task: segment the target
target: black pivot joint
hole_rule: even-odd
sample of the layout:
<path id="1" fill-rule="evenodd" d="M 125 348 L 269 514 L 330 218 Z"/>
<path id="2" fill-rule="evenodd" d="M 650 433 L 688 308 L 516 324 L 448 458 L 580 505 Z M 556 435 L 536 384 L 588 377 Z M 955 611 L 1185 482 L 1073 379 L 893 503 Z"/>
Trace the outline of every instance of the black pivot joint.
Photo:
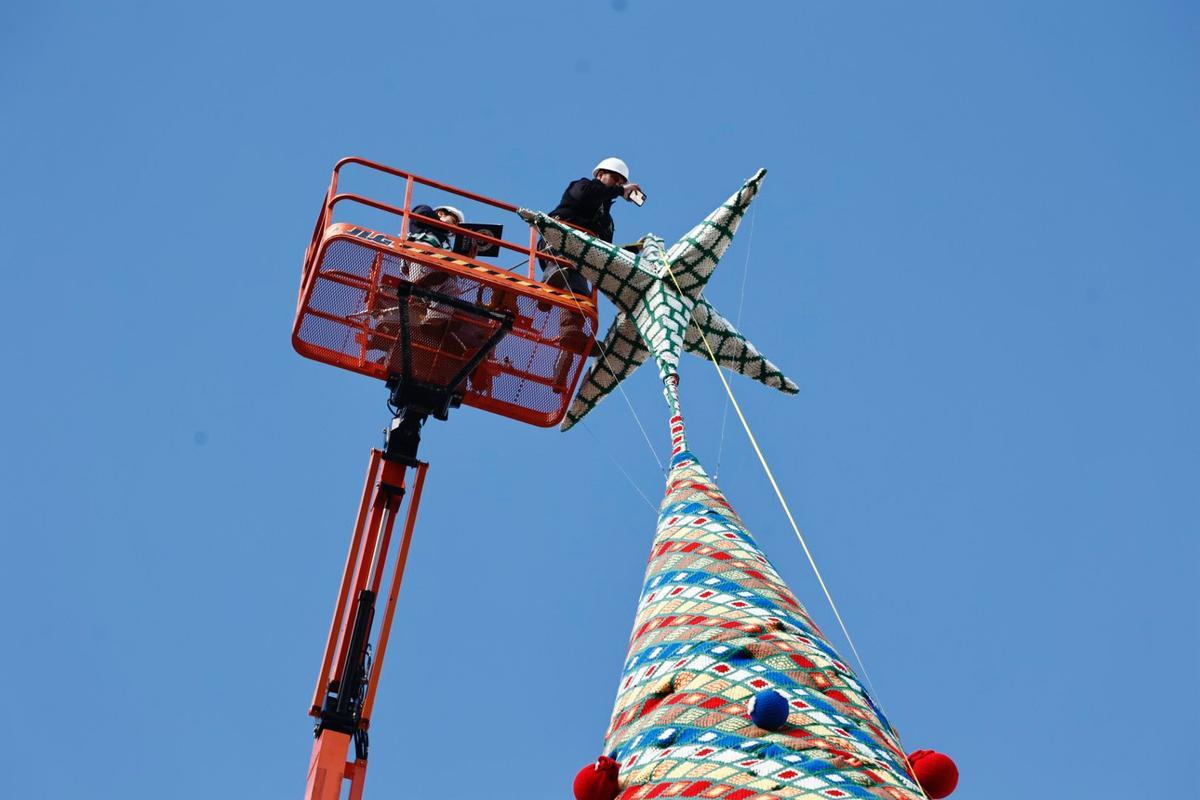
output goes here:
<path id="1" fill-rule="evenodd" d="M 418 466 L 417 453 L 420 442 L 421 430 L 428 417 L 428 413 L 412 407 L 400 408 L 385 433 L 385 443 L 383 451 L 383 459 L 391 461 L 397 461 L 411 467 Z"/>

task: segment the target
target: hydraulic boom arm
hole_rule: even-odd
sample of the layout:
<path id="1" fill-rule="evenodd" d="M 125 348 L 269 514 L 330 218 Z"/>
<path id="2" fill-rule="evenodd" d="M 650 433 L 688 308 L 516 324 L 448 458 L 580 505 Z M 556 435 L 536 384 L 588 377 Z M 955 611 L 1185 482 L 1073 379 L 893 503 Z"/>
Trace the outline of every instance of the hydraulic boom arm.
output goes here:
<path id="1" fill-rule="evenodd" d="M 318 719 L 305 794 L 305 800 L 340 800 L 344 781 L 349 781 L 349 800 L 361 799 L 366 771 L 370 717 L 418 510 L 428 463 L 414 461 L 411 467 L 399 460 L 388 460 L 380 450 L 372 450 L 362 499 L 348 554 L 325 651 L 309 714 Z M 402 538 L 389 581 L 382 617 L 376 622 L 377 601 L 382 595 L 384 574 L 392 541 L 393 529 L 406 495 L 407 501 Z M 410 468 L 416 473 L 411 488 L 405 484 Z M 351 741 L 355 750 L 353 763 L 348 760 Z"/>

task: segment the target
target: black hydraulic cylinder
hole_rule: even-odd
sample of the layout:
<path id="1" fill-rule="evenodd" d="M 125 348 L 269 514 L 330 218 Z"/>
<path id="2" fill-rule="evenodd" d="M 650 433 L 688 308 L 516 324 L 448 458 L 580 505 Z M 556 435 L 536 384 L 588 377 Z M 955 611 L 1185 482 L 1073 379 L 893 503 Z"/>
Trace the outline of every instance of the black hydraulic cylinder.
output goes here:
<path id="1" fill-rule="evenodd" d="M 368 639 L 373 622 L 376 596 L 372 590 L 362 589 L 357 599 L 349 644 L 340 672 L 341 678 L 337 685 L 330 686 L 317 730 L 328 729 L 353 735 L 358 729 L 368 668 Z"/>

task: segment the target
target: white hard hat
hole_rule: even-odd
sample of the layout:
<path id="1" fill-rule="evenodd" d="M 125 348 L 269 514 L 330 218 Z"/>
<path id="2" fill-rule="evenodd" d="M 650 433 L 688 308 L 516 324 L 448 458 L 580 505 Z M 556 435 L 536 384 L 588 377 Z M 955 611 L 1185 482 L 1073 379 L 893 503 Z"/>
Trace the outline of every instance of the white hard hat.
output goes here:
<path id="1" fill-rule="evenodd" d="M 600 170 L 605 170 L 613 172 L 622 176 L 625 180 L 629 180 L 629 168 L 623 160 L 615 157 L 608 157 L 599 162 L 593 170 L 593 176 Z"/>
<path id="2" fill-rule="evenodd" d="M 435 212 L 442 211 L 449 213 L 456 217 L 458 225 L 461 225 L 465 220 L 465 216 L 462 211 L 452 206 L 446 205 L 436 207 Z"/>

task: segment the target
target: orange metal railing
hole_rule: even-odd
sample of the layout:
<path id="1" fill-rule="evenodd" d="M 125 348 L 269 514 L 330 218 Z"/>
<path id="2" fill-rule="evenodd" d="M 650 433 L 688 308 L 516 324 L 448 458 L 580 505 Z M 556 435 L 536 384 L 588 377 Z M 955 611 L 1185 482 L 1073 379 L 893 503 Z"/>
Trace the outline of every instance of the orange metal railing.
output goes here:
<path id="1" fill-rule="evenodd" d="M 406 239 L 412 218 L 427 225 L 493 245 L 525 256 L 528 280 L 536 280 L 535 263 L 539 260 L 572 267 L 572 263 L 544 250 L 538 250 L 536 246 L 538 238 L 536 230 L 530 225 L 527 245 L 494 238 L 482 233 L 469 230 L 412 212 L 412 196 L 414 185 L 424 186 L 515 214 L 518 206 L 423 177 L 359 157 L 351 156 L 339 160 L 334 166 L 331 179 L 305 257 L 301 286 L 301 296 L 315 264 L 314 258 L 316 247 L 333 216 L 333 210 L 339 203 L 352 202 L 394 214 L 402 219 L 399 238 Z M 347 165 L 358 165 L 405 180 L 404 205 L 399 207 L 370 199 L 358 194 L 338 192 L 342 168 Z M 590 233 L 586 228 L 568 223 L 563 223 Z M 596 301 L 597 293 L 593 288 L 592 301 Z"/>
<path id="2" fill-rule="evenodd" d="M 456 295 L 449 304 L 482 304 L 511 315 L 513 324 L 486 359 L 462 384 L 463 403 L 539 426 L 552 426 L 561 420 L 585 365 L 596 331 L 596 292 L 583 298 L 535 279 L 537 262 L 571 263 L 538 247 L 537 230 L 530 226 L 527 244 L 506 240 L 412 212 L 414 187 L 421 186 L 510 213 L 517 211 L 517 206 L 357 157 L 348 157 L 335 165 L 304 259 L 293 339 L 296 350 L 307 357 L 387 381 L 398 371 L 396 324 L 381 319 L 382 311 L 396 306 L 398 283 L 420 281 L 415 275 L 451 276 Z M 461 254 L 406 240 L 413 221 L 520 256 L 521 271 L 480 260 L 474 253 Z M 350 164 L 404 181 L 404 202 L 399 206 L 342 189 L 342 170 Z M 446 351 L 435 340 L 409 337 L 426 376 L 443 375 L 468 362 L 468 355 Z M 335 221 L 335 211 L 347 208 L 370 209 L 399 219 L 399 235 L 380 232 L 351 223 Z M 494 325 L 442 306 L 459 332 L 480 340 L 495 329 Z"/>

